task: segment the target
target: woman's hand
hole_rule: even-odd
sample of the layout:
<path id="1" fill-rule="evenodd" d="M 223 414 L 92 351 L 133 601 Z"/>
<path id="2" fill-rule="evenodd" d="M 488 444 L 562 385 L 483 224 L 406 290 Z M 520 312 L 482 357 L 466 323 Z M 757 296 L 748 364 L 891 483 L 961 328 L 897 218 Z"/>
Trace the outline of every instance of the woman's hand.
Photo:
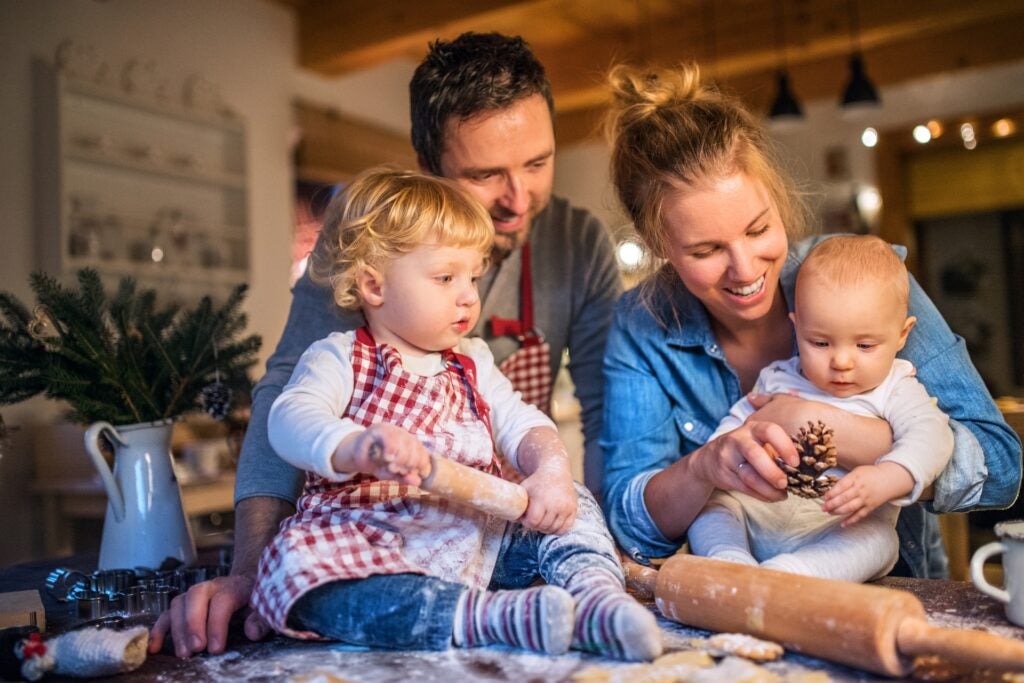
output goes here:
<path id="1" fill-rule="evenodd" d="M 786 496 L 787 477 L 774 461 L 775 453 L 794 466 L 798 460 L 794 445 L 781 427 L 774 423 L 749 420 L 738 428 L 707 443 L 656 474 L 649 480 L 644 491 L 644 501 L 651 518 L 667 539 L 681 539 L 715 489 L 741 492 L 767 502 L 783 500 Z"/>
<path id="2" fill-rule="evenodd" d="M 431 470 L 430 455 L 419 439 L 400 427 L 394 425 L 379 423 L 348 437 L 336 448 L 332 463 L 337 472 L 360 472 L 373 475 L 382 480 L 393 480 L 406 485 L 419 486 Z"/>
<path id="3" fill-rule="evenodd" d="M 696 474 L 714 488 L 729 491 L 736 491 L 767 502 L 783 500 L 786 496 L 787 477 L 775 462 L 776 454 L 793 466 L 798 465 L 798 458 L 794 445 L 782 427 L 774 423 L 748 419 L 742 426 L 715 439 L 690 456 L 698 458 L 694 464 Z"/>

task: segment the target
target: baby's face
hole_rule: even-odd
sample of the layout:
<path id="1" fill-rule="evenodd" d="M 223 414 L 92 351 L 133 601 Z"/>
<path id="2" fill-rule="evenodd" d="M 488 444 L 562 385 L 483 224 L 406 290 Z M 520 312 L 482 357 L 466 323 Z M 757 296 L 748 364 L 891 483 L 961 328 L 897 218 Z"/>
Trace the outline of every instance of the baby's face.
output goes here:
<path id="1" fill-rule="evenodd" d="M 797 309 L 792 316 L 796 332 L 802 373 L 816 387 L 836 397 L 847 397 L 869 391 L 880 385 L 888 374 L 898 351 L 903 347 L 915 318 L 908 318 L 892 294 L 881 282 L 869 282 L 846 288 L 830 286 L 815 278 L 807 282 L 799 281 L 797 293 Z"/>

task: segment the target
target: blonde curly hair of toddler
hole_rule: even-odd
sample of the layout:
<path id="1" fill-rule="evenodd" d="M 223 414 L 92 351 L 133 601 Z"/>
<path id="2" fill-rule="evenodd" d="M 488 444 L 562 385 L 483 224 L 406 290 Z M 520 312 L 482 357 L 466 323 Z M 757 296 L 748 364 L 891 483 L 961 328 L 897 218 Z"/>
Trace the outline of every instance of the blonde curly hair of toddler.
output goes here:
<path id="1" fill-rule="evenodd" d="M 335 302 L 341 309 L 354 310 L 361 306 L 356 277 L 367 267 L 381 267 L 387 260 L 409 252 L 424 244 L 477 249 L 487 258 L 493 242 L 493 224 L 488 213 L 477 200 L 450 180 L 417 172 L 387 167 L 376 167 L 363 172 L 332 200 L 326 211 L 321 235 L 310 256 L 309 271 L 314 282 L 331 287 Z"/>

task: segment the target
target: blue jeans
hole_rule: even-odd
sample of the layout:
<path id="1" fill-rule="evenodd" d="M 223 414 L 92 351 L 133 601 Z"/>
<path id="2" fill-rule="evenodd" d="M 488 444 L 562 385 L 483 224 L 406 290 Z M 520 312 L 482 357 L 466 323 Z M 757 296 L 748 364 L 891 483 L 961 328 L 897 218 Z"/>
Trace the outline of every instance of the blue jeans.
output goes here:
<path id="1" fill-rule="evenodd" d="M 361 579 L 332 582 L 314 589 L 295 602 L 288 616 L 289 627 L 318 633 L 324 637 L 354 645 L 385 649 L 443 650 L 450 646 L 456 607 L 465 586 L 431 576 L 407 574 L 376 575 Z M 564 587 L 571 577 L 586 569 L 601 568 L 622 579 L 622 571 L 614 545 L 599 508 L 589 491 L 577 484 L 578 504 L 576 521 L 570 531 L 561 536 L 540 533 L 512 523 L 506 531 L 489 588 L 493 590 L 526 588 L 539 578 L 550 584 Z"/>

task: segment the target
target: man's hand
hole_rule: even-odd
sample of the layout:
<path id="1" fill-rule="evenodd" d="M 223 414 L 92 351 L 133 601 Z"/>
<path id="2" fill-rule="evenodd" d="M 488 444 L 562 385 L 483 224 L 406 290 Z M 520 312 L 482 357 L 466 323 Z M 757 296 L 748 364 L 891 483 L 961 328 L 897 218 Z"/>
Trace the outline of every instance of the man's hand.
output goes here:
<path id="1" fill-rule="evenodd" d="M 281 520 L 294 512 L 294 504 L 274 497 L 253 497 L 238 501 L 235 510 L 235 531 L 234 558 L 231 575 L 196 584 L 187 593 L 177 596 L 166 611 L 161 614 L 150 633 L 149 652 L 154 653 L 160 651 L 169 632 L 172 638 L 176 655 L 185 659 L 205 649 L 214 654 L 222 653 L 226 646 L 229 626 L 232 616 L 240 610 L 246 609 L 254 587 L 259 558 L 263 549 L 275 535 Z M 255 612 L 247 614 L 244 627 L 245 635 L 252 640 L 260 640 L 270 630 Z"/>
<path id="2" fill-rule="evenodd" d="M 227 642 L 228 628 L 232 615 L 239 610 L 247 607 L 255 582 L 254 577 L 246 575 L 234 575 L 213 579 L 196 584 L 185 593 L 174 598 L 168 610 L 162 613 L 151 630 L 148 648 L 150 653 L 159 652 L 163 646 L 166 635 L 171 634 L 176 655 L 182 659 L 207 649 L 212 654 L 223 653 Z M 256 612 L 250 612 L 247 616 L 244 629 L 247 636 L 252 640 L 258 640 L 267 635 L 269 629 Z"/>
<path id="3" fill-rule="evenodd" d="M 895 462 L 884 462 L 877 465 L 860 466 L 854 469 L 840 479 L 824 496 L 823 511 L 839 516 L 846 516 L 841 525 L 847 527 L 860 521 L 882 505 L 906 495 L 913 489 L 914 481 L 908 470 Z"/>

